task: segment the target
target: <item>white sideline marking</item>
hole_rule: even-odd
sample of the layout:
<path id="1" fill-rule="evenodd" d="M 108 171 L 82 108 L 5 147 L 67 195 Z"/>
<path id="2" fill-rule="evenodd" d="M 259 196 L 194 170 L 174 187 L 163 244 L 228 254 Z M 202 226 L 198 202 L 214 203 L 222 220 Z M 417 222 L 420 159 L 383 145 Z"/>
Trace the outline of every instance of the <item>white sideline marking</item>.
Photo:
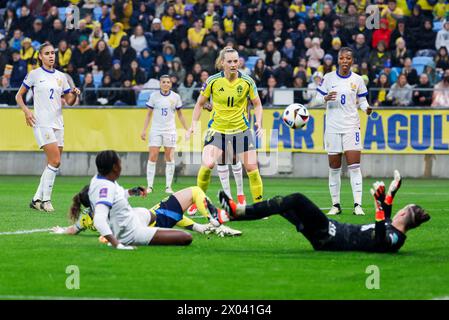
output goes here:
<path id="1" fill-rule="evenodd" d="M 449 300 L 449 296 L 444 296 L 446 297 L 440 297 L 434 298 L 431 300 Z"/>
<path id="2" fill-rule="evenodd" d="M 12 231 L 4 232 L 0 232 L 0 235 L 11 235 L 28 234 L 42 232 L 47 232 L 52 230 L 51 228 L 47 228 L 45 229 L 40 229 L 22 230 Z"/>
<path id="3" fill-rule="evenodd" d="M 24 300 L 128 300 L 126 299 L 119 298 L 101 297 L 74 297 L 52 296 L 38 296 L 18 295 L 0 295 L 0 299 Z"/>

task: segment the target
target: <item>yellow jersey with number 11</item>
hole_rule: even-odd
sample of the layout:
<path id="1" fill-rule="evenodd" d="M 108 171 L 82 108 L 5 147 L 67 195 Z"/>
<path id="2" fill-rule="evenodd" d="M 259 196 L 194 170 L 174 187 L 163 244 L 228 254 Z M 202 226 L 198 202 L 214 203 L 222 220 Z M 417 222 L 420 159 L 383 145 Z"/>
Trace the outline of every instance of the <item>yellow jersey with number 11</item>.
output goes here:
<path id="1" fill-rule="evenodd" d="M 218 132 L 228 134 L 242 132 L 250 128 L 247 111 L 248 97 L 252 100 L 258 97 L 257 87 L 253 79 L 248 75 L 238 72 L 238 78 L 230 82 L 225 76 L 223 71 L 214 75 L 210 76 L 204 84 L 201 90 L 201 95 L 209 99 L 212 96 L 212 104 L 213 108 L 208 125 L 209 128 Z"/>

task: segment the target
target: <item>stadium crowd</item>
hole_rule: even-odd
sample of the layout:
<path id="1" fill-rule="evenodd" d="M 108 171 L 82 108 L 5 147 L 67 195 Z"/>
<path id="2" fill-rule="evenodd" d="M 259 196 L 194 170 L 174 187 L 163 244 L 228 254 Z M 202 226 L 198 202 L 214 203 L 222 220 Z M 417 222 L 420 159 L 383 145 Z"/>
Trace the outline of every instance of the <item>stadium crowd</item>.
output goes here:
<path id="1" fill-rule="evenodd" d="M 291 1 L 275 0 L 212 0 L 139 1 L 125 0 L 106 1 L 92 0 L 27 0 L 0 1 L 0 68 L 2 75 L 0 86 L 0 104 L 14 105 L 15 92 L 6 88 L 19 88 L 28 71 L 37 68 L 37 47 L 47 40 L 57 49 L 56 58 L 57 68 L 67 73 L 70 83 L 82 90 L 80 105 L 137 105 L 140 88 L 151 88 L 161 75 L 169 74 L 173 82 L 173 87 L 181 96 L 185 105 L 192 105 L 199 94 L 198 90 L 209 76 L 216 72 L 215 60 L 221 48 L 229 44 L 237 49 L 241 57 L 241 72 L 251 75 L 260 89 L 260 95 L 265 106 L 273 105 L 273 89 L 283 87 L 304 89 L 295 93 L 295 102 L 307 103 L 313 100 L 317 86 L 325 73 L 335 70 L 338 50 L 344 45 L 354 48 L 355 63 L 352 71 L 361 74 L 370 90 L 370 102 L 376 106 L 449 106 L 449 84 L 449 5 L 447 0 L 374 0 L 380 12 L 379 28 L 371 28 L 373 17 L 364 13 L 370 0 L 295 0 Z M 65 20 L 74 21 L 71 11 L 65 8 L 71 4 L 78 6 L 81 14 L 77 28 L 72 28 Z M 139 89 L 135 90 L 114 90 L 110 88 Z"/>

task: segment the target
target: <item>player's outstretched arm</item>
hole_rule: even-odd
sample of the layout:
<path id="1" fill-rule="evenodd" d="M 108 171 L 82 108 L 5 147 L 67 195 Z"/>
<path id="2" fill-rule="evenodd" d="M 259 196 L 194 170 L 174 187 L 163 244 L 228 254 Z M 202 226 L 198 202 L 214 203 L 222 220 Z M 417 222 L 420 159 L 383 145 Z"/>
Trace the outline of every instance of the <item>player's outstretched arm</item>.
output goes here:
<path id="1" fill-rule="evenodd" d="M 71 225 L 73 226 L 66 227 L 62 227 L 58 226 L 54 227 L 51 229 L 51 233 L 58 234 L 62 234 L 75 235 L 79 234 L 80 231 L 77 229 L 75 225 Z"/>

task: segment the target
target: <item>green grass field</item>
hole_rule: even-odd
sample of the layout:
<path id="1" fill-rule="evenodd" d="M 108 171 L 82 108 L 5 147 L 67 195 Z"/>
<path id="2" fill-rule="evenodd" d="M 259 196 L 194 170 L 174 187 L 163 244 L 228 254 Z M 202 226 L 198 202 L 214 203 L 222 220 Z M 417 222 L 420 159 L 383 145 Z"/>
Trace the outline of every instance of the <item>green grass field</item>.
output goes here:
<path id="1" fill-rule="evenodd" d="M 449 296 L 449 232 L 449 180 L 405 180 L 396 200 L 395 210 L 408 203 L 418 203 L 429 210 L 432 220 L 410 233 L 405 245 L 398 254 L 372 254 L 356 252 L 315 252 L 303 236 L 283 218 L 275 216 L 265 220 L 230 223 L 231 227 L 243 230 L 243 236 L 236 238 L 220 238 L 215 235 L 193 234 L 194 240 L 189 247 L 141 247 L 134 251 L 117 251 L 99 243 L 97 234 L 89 231 L 77 236 L 53 235 L 48 232 L 8 235 L 3 233 L 11 231 L 26 230 L 68 225 L 67 212 L 72 196 L 89 181 L 90 177 L 57 177 L 53 193 L 54 214 L 46 214 L 28 209 L 28 204 L 38 183 L 39 177 L 0 177 L 0 299 L 64 298 L 183 299 L 429 299 Z M 326 179 L 266 179 L 264 185 L 266 197 L 298 191 L 306 194 L 322 208 L 329 207 L 329 197 Z M 368 191 L 373 180 L 364 180 L 364 205 L 367 216 L 357 217 L 351 214 L 352 195 L 348 179 L 343 179 L 342 204 L 345 211 L 337 220 L 355 223 L 368 223 L 373 221 L 372 203 Z M 157 177 L 156 192 L 147 199 L 130 199 L 132 206 L 150 206 L 163 197 L 162 188 L 163 177 Z M 66 289 L 66 268 L 71 265 L 78 265 L 80 273 L 80 290 Z M 365 285 L 367 277 L 366 268 L 374 264 L 380 269 L 380 290 L 368 290 Z M 145 183 L 145 178 L 123 177 L 118 182 L 126 188 Z M 194 177 L 181 177 L 174 186 L 175 190 L 195 184 Z M 218 178 L 214 178 L 208 193 L 214 201 L 219 187 Z"/>

